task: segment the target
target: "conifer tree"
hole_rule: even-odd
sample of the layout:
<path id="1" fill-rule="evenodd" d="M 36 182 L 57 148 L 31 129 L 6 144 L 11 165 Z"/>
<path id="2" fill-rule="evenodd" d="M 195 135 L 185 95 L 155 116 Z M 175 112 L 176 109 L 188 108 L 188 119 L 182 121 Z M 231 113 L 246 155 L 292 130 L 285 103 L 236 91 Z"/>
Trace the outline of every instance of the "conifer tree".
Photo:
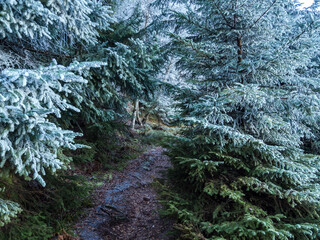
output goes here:
<path id="1" fill-rule="evenodd" d="M 174 55 L 178 59 L 177 66 L 184 73 L 184 77 L 193 87 L 180 89 L 181 119 L 187 127 L 172 153 L 176 171 L 189 193 L 177 195 L 168 204 L 168 212 L 177 216 L 180 220 L 181 237 L 188 239 L 318 239 L 320 234 L 319 156 L 308 155 L 303 152 L 303 138 L 311 138 L 318 132 L 319 110 L 319 81 L 317 73 L 311 76 L 307 74 L 313 59 L 318 52 L 319 40 L 319 21 L 316 13 L 298 10 L 293 0 L 266 0 L 253 2 L 245 0 L 228 0 L 220 1 L 196 0 L 194 1 L 173 1 L 183 5 L 182 11 L 172 11 L 164 23 L 174 26 L 175 32 L 171 33 L 171 45 Z"/>
<path id="2" fill-rule="evenodd" d="M 143 39 L 145 32 L 144 23 L 145 19 L 139 4 L 129 16 L 122 16 L 110 25 L 113 30 L 107 30 L 100 33 L 99 43 L 91 47 L 88 52 L 82 56 L 85 61 L 102 61 L 107 64 L 102 68 L 93 70 L 88 73 L 88 84 L 81 94 L 90 95 L 92 99 L 88 99 L 89 103 L 82 103 L 81 107 L 83 110 L 80 114 L 85 123 L 96 123 L 100 121 L 109 121 L 125 117 L 128 113 L 125 109 L 127 102 L 137 98 L 146 100 L 151 98 L 156 87 L 157 75 L 161 63 L 159 46 L 156 38 L 152 34 L 147 38 Z"/>
<path id="3" fill-rule="evenodd" d="M 81 130 L 82 125 L 98 125 L 126 116 L 125 104 L 128 99 L 136 97 L 146 98 L 150 97 L 155 86 L 155 77 L 159 61 L 157 44 L 142 41 L 141 22 L 144 20 L 138 7 L 133 15 L 122 19 L 115 19 L 108 4 L 118 5 L 116 1 L 82 0 L 51 1 L 33 0 L 20 1 L 12 0 L 0 1 L 0 71 L 0 138 L 0 177 L 5 178 L 10 174 L 17 174 L 27 180 L 33 179 L 45 186 L 44 175 L 48 172 L 54 172 L 68 164 L 58 157 L 62 148 L 76 149 L 83 146 L 74 142 L 74 138 L 83 135 L 64 128 Z M 16 203 L 0 199 L 0 225 L 6 224 L 22 210 Z M 51 58 L 56 58 L 50 66 Z"/>
<path id="4" fill-rule="evenodd" d="M 0 75 L 0 124 L 1 128 L 0 133 L 0 166 L 1 170 L 0 177 L 4 178 L 13 173 L 22 176 L 27 180 L 36 179 L 41 185 L 45 185 L 43 177 L 48 171 L 53 172 L 64 167 L 67 163 L 58 158 L 58 152 L 61 147 L 69 148 L 74 150 L 83 146 L 74 143 L 74 138 L 82 135 L 69 130 L 64 130 L 51 120 L 53 118 L 61 118 L 61 112 L 66 111 L 81 111 L 69 103 L 68 97 L 71 93 L 77 92 L 82 89 L 81 85 L 88 82 L 83 77 L 79 75 L 79 71 L 93 67 L 100 67 L 102 63 L 94 62 L 80 64 L 75 62 L 68 67 L 61 66 L 54 63 L 50 67 L 29 70 L 25 69 L 4 69 Z M 14 216 L 18 209 L 14 208 L 16 204 L 1 200 L 0 210 L 1 212 L 0 225 L 8 222 L 10 217 Z"/>
<path id="5" fill-rule="evenodd" d="M 58 64 L 54 61 L 49 67 L 38 67 L 42 65 L 47 65 L 53 56 L 73 53 L 73 48 L 78 45 L 87 47 L 96 43 L 99 31 L 109 29 L 110 24 L 113 20 L 110 16 L 110 9 L 100 1 L 71 0 L 65 1 L 49 1 L 29 0 L 25 1 L 5 0 L 0 2 L 0 52 L 1 56 L 0 65 L 0 91 L 0 177 L 5 179 L 12 174 L 22 176 L 27 180 L 35 179 L 44 186 L 45 184 L 43 177 L 48 171 L 53 172 L 65 166 L 66 162 L 58 158 L 58 153 L 61 147 L 75 149 L 82 146 L 74 143 L 74 138 L 81 135 L 72 131 L 62 129 L 55 120 L 61 118 L 61 113 L 66 111 L 73 112 L 80 111 L 79 106 L 84 99 L 76 95 L 77 92 L 82 92 L 87 81 L 83 78 L 84 72 L 93 67 L 100 67 L 105 64 L 98 62 L 85 62 L 79 63 L 74 61 L 67 67 Z M 22 210 L 16 203 L 0 199 L 0 226 L 6 224 Z M 37 55 L 48 55 L 45 60 Z M 76 98 L 79 105 L 74 107 Z M 1 185 L 1 191 L 5 190 Z M 73 60 L 69 59 L 69 63 Z"/>
<path id="6" fill-rule="evenodd" d="M 47 0 L 43 1 L 37 0 L 27 0 L 23 1 L 11 0 L 2 0 L 0 6 L 0 38 L 12 44 L 17 44 L 18 39 L 22 47 L 29 47 L 35 50 L 51 50 L 70 53 L 70 50 L 78 44 L 93 44 L 97 43 L 97 38 L 99 34 L 99 30 L 103 30 L 108 29 L 110 24 L 114 19 L 110 16 L 111 12 L 110 7 L 104 4 L 103 1 L 93 0 L 88 1 L 84 0 L 77 0 L 57 1 Z"/>

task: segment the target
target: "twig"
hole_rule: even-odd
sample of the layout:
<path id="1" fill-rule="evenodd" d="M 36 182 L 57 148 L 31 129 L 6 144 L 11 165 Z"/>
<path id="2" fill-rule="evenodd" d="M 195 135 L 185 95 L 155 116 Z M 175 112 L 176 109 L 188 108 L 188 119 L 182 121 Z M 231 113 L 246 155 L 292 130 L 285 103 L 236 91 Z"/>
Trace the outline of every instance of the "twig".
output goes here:
<path id="1" fill-rule="evenodd" d="M 247 29 L 249 30 L 250 29 L 261 20 L 264 15 L 268 12 L 277 1 L 278 0 L 274 0 L 274 2 L 270 5 L 268 9 L 266 9 L 264 13 Z"/>

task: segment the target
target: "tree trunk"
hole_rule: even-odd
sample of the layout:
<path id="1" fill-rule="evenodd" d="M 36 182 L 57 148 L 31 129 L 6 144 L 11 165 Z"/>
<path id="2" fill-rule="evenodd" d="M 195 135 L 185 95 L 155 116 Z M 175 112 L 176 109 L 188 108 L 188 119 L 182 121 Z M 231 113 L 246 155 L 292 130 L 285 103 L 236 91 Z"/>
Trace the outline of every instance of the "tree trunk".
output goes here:
<path id="1" fill-rule="evenodd" d="M 139 116 L 139 99 L 136 99 L 134 103 L 133 117 L 132 120 L 132 129 L 135 129 L 135 126 L 136 122 L 141 125 L 141 122 Z"/>
<path id="2" fill-rule="evenodd" d="M 243 57 L 243 52 L 242 37 L 240 34 L 237 38 L 238 55 L 238 60 L 237 62 L 238 64 L 237 69 L 241 63 L 242 65 Z M 244 79 L 242 73 L 240 73 L 241 83 L 242 84 L 244 83 Z"/>

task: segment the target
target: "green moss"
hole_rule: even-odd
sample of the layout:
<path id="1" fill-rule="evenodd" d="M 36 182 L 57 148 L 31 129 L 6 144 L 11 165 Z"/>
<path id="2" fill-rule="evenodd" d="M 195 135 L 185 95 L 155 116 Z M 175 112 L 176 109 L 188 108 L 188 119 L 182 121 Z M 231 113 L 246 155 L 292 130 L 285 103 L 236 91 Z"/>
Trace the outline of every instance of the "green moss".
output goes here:
<path id="1" fill-rule="evenodd" d="M 141 132 L 142 137 L 141 140 L 143 144 L 156 145 L 161 146 L 167 148 L 171 147 L 174 143 L 175 141 L 175 137 L 179 131 L 180 130 L 179 128 L 163 126 L 153 125 L 146 125 L 146 126 Z"/>

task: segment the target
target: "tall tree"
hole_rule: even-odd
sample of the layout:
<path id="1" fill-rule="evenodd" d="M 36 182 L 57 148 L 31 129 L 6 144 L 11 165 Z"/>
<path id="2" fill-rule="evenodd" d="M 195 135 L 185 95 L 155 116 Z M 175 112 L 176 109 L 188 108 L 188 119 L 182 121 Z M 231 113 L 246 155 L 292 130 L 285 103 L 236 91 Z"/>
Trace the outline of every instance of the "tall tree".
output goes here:
<path id="1" fill-rule="evenodd" d="M 147 99 L 152 93 L 159 61 L 157 44 L 143 42 L 140 26 L 144 19 L 139 10 L 134 11 L 131 17 L 123 19 L 116 19 L 108 4 L 118 5 L 113 1 L 85 0 L 48 1 L 36 0 L 19 1 L 11 0 L 0 1 L 0 70 L 4 70 L 0 74 L 0 177 L 6 179 L 10 174 L 22 176 L 27 180 L 33 179 L 45 186 L 44 175 L 48 172 L 54 172 L 68 164 L 57 156 L 61 148 L 75 149 L 83 146 L 75 143 L 73 138 L 83 135 L 63 128 L 82 130 L 82 126 L 95 125 L 126 117 L 125 104 L 128 99 L 136 97 Z M 0 226 L 5 224 L 21 210 L 18 205 L 10 201 L 0 199 Z"/>
<path id="2" fill-rule="evenodd" d="M 36 0 L 18 1 L 3 0 L 0 4 L 0 52 L 1 56 L 0 65 L 1 72 L 0 77 L 1 100 L 0 107 L 0 166 L 1 170 L 0 177 L 5 179 L 11 174 L 17 174 L 29 180 L 34 179 L 45 185 L 43 177 L 48 171 L 53 172 L 63 167 L 66 163 L 57 157 L 59 148 L 64 147 L 75 149 L 81 146 L 74 143 L 74 137 L 81 135 L 61 128 L 53 119 L 59 119 L 63 111 L 80 111 L 72 103 L 70 97 L 75 92 L 79 92 L 87 82 L 81 75 L 91 67 L 101 67 L 102 62 L 80 63 L 75 62 L 67 67 L 59 65 L 55 62 L 50 66 L 44 67 L 38 65 L 47 65 L 55 56 L 61 63 L 67 57 L 69 64 L 73 58 L 66 55 L 74 54 L 73 49 L 79 46 L 85 47 L 96 43 L 99 31 L 103 29 L 108 29 L 113 20 L 110 15 L 110 8 L 99 1 L 72 0 L 68 1 L 40 1 Z M 0 199 L 0 226 L 4 225 L 21 210 L 18 205 L 10 201 Z M 78 102 L 84 101 L 78 95 Z M 1 185 L 1 190 L 6 190 Z"/>
<path id="3" fill-rule="evenodd" d="M 180 95 L 183 123 L 188 126 L 173 152 L 176 172 L 186 182 L 185 189 L 194 194 L 181 195 L 170 202 L 168 211 L 179 216 L 182 224 L 179 228 L 185 238 L 196 239 L 319 239 L 320 200 L 319 189 L 319 156 L 305 155 L 302 149 L 302 138 L 313 136 L 318 127 L 314 123 L 319 122 L 319 81 L 318 76 L 311 77 L 305 74 L 318 50 L 319 42 L 319 21 L 315 12 L 304 12 L 297 9 L 295 1 L 287 0 L 266 0 L 255 2 L 244 0 L 226 0 L 222 1 L 196 0 L 194 1 L 174 1 L 184 5 L 181 11 L 172 11 L 165 22 L 175 26 L 175 32 L 171 33 L 171 46 L 178 61 L 177 66 L 184 74 L 185 79 L 192 84 L 193 88 L 181 88 Z"/>
<path id="4" fill-rule="evenodd" d="M 94 104 L 89 106 L 88 110 L 83 111 L 83 115 L 88 119 L 92 118 L 90 123 L 100 121 L 93 116 L 105 116 L 102 120 L 107 121 L 111 119 L 123 118 L 128 113 L 125 109 L 127 106 L 127 101 L 135 101 L 132 99 L 142 99 L 146 100 L 151 98 L 156 86 L 158 69 L 161 63 L 160 58 L 160 52 L 157 41 L 152 34 L 146 39 L 145 22 L 145 17 L 142 9 L 137 4 L 129 16 L 121 16 L 111 26 L 113 30 L 107 30 L 100 33 L 99 43 L 92 47 L 87 53 L 83 55 L 83 59 L 87 61 L 102 61 L 107 63 L 106 66 L 98 70 L 96 69 L 90 73 L 88 88 L 82 92 L 90 95 L 95 99 Z M 101 114 L 96 114 L 92 107 L 96 109 L 100 109 Z M 103 109 L 108 111 L 101 111 Z"/>

